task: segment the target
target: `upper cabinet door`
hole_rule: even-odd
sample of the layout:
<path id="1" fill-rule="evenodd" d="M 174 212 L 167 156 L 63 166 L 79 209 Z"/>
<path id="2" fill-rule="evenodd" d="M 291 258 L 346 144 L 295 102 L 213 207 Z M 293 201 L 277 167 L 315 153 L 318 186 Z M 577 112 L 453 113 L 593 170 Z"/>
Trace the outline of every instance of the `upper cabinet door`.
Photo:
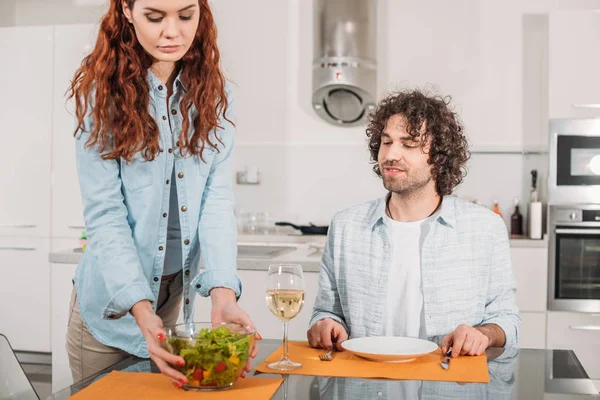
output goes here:
<path id="1" fill-rule="evenodd" d="M 52 69 L 53 27 L 8 27 L 0 29 L 0 40 L 3 60 L 0 64 L 0 69 L 3 80 L 2 88 L 3 94 L 0 99 L 0 182 L 2 186 L 0 200 L 0 236 L 30 236 L 47 237 L 50 233 L 50 217 L 51 155 L 50 151 L 52 120 Z"/>
<path id="2" fill-rule="evenodd" d="M 600 53 L 597 48 L 600 41 L 600 12 L 592 11 L 569 10 L 551 13 L 549 19 L 549 118 L 584 118 L 600 116 Z"/>
<path id="3" fill-rule="evenodd" d="M 78 237 L 84 228 L 82 204 L 76 168 L 74 130 L 76 126 L 74 104 L 72 100 L 67 101 L 66 93 L 77 69 L 86 55 L 90 53 L 94 46 L 97 29 L 97 25 L 91 24 L 83 25 L 59 25 L 55 27 L 54 38 L 54 72 L 53 117 L 52 164 L 54 179 L 52 194 L 53 207 L 52 212 L 53 221 L 52 232 L 52 237 Z"/>

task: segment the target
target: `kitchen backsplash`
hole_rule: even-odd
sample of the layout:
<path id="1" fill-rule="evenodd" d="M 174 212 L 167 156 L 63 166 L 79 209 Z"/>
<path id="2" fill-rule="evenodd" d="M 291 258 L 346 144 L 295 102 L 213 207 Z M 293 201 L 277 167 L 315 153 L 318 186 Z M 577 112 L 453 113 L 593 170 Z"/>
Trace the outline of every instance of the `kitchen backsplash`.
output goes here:
<path id="1" fill-rule="evenodd" d="M 261 145 L 239 144 L 236 149 L 234 157 L 234 167 L 237 172 L 251 165 L 259 168 L 262 182 L 258 185 L 234 185 L 238 213 L 249 212 L 269 212 L 275 219 L 303 224 L 310 222 L 317 224 L 328 224 L 333 215 L 344 208 L 382 196 L 386 193 L 381 181 L 372 171 L 366 146 L 354 145 Z M 468 198 L 491 208 L 494 200 L 498 200 L 501 211 L 507 224 L 514 209 L 513 198 L 519 196 L 521 213 L 525 216 L 529 194 L 531 169 L 538 169 L 540 176 L 538 180 L 541 197 L 545 200 L 547 155 L 495 154 L 474 153 L 468 163 L 468 172 L 463 182 L 455 192 L 457 196 Z"/>

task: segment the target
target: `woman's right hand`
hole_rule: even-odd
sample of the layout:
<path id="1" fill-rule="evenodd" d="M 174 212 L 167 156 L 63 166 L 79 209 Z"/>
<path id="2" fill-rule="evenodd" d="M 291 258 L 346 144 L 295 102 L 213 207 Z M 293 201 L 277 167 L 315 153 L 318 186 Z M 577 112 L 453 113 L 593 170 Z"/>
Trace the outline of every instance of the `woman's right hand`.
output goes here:
<path id="1" fill-rule="evenodd" d="M 185 364 L 183 359 L 170 353 L 161 346 L 161 342 L 165 340 L 165 333 L 163 329 L 163 323 L 160 317 L 154 311 L 149 300 L 142 300 L 132 307 L 131 312 L 135 319 L 146 341 L 149 354 L 151 358 L 163 374 L 169 377 L 173 382 L 174 386 L 180 387 L 187 382 L 187 378 L 182 374 L 170 366 L 175 365 L 183 367 Z"/>

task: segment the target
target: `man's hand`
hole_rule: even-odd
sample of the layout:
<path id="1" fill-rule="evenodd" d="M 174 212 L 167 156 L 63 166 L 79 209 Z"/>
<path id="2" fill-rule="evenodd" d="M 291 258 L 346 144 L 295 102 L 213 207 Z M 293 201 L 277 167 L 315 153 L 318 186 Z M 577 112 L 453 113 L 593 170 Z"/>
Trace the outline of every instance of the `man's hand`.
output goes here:
<path id="1" fill-rule="evenodd" d="M 236 323 L 243 326 L 248 326 L 255 330 L 254 325 L 248 316 L 238 305 L 236 301 L 235 294 L 231 289 L 218 287 L 211 290 L 210 294 L 212 302 L 211 320 L 213 327 L 223 322 L 228 323 Z M 247 372 L 250 372 L 252 365 L 252 359 L 256 357 L 258 350 L 258 345 L 257 341 L 263 339 L 257 331 L 254 338 L 258 339 L 252 341 L 252 347 L 250 350 L 250 356 L 241 375 L 243 378 Z"/>
<path id="2" fill-rule="evenodd" d="M 503 330 L 497 325 L 493 324 L 489 324 L 473 327 L 462 324 L 457 327 L 455 331 L 445 336 L 441 343 L 442 352 L 445 353 L 451 346 L 452 350 L 452 357 L 456 357 L 460 355 L 482 355 L 488 347 L 503 347 L 505 343 L 505 335 Z"/>
<path id="3" fill-rule="evenodd" d="M 341 343 L 348 339 L 348 334 L 341 324 L 328 317 L 317 322 L 311 327 L 307 333 L 308 340 L 310 345 L 315 348 L 321 348 L 332 351 L 334 342 L 338 351 L 342 351 Z"/>

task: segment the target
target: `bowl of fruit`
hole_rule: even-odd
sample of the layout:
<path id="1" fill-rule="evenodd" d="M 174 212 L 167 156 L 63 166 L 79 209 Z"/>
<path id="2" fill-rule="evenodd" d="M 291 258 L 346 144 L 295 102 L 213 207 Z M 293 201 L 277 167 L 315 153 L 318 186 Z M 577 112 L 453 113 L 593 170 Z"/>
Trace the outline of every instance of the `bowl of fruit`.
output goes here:
<path id="1" fill-rule="evenodd" d="M 178 368 L 181 373 L 186 376 L 188 383 L 183 385 L 183 389 L 194 390 L 219 390 L 231 388 L 242 372 L 247 361 L 254 342 L 255 329 L 232 323 L 224 323 L 214 327 L 209 323 L 187 323 L 164 328 L 166 337 L 163 343 L 166 350 L 173 354 L 183 358 L 185 365 Z"/>

